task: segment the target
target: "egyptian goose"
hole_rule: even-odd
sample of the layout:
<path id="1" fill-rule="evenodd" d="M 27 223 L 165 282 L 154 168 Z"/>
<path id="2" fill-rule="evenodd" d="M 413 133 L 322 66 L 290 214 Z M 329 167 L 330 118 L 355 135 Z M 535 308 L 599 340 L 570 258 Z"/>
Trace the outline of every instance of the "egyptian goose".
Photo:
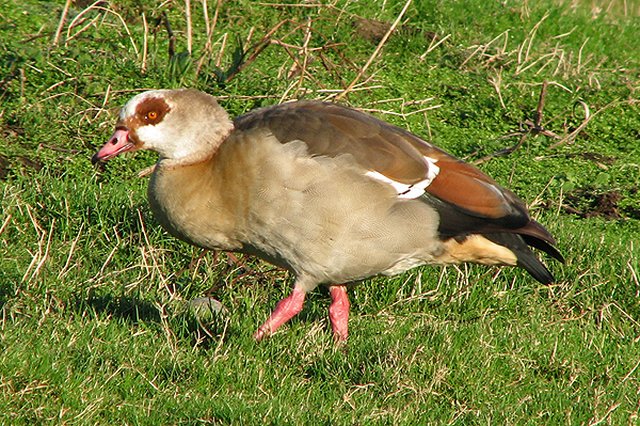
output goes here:
<path id="1" fill-rule="evenodd" d="M 146 91 L 132 98 L 121 110 L 112 138 L 93 156 L 92 162 L 105 161 L 125 152 L 148 148 L 160 154 L 148 187 L 149 204 L 157 220 L 171 235 L 201 248 L 250 253 L 295 273 L 292 294 L 280 301 L 267 321 L 253 335 L 260 341 L 301 311 L 306 294 L 321 284 L 328 286 L 332 301 L 328 312 L 336 340 L 347 339 L 349 302 L 345 285 L 377 274 L 394 275 L 423 264 L 450 264 L 464 262 L 522 267 L 541 283 L 552 283 L 553 277 L 528 246 L 532 246 L 563 262 L 552 235 L 541 225 L 530 218 L 523 201 L 482 172 L 407 131 L 356 110 L 335 104 L 313 101 L 299 101 L 254 110 L 232 121 L 212 96 L 192 89 Z"/>

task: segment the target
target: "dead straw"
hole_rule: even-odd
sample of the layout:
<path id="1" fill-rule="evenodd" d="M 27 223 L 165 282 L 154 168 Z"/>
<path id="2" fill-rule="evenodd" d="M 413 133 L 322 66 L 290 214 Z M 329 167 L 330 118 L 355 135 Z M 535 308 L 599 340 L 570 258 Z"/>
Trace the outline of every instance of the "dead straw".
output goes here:
<path id="1" fill-rule="evenodd" d="M 63 28 L 65 23 L 69 8 L 71 4 L 71 0 L 66 0 L 65 5 L 61 14 L 60 20 L 54 36 L 53 42 L 53 46 L 57 46 L 59 42 L 62 31 Z"/>
<path id="2" fill-rule="evenodd" d="M 389 38 L 401 21 L 402 18 L 412 2 L 412 0 L 407 0 L 403 8 L 395 20 L 377 46 L 373 53 L 365 64 L 360 70 L 356 76 L 351 82 L 336 98 L 336 100 L 339 100 L 348 94 L 361 78 L 378 55 Z"/>

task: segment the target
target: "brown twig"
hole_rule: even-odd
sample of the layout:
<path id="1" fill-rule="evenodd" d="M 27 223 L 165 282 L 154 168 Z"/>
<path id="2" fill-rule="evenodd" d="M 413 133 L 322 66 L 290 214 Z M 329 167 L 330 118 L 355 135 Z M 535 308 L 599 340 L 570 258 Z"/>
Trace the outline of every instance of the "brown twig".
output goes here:
<path id="1" fill-rule="evenodd" d="M 536 136 L 541 134 L 542 135 L 556 139 L 560 139 L 562 138 L 555 133 L 542 127 L 543 113 L 547 92 L 548 82 L 544 80 L 540 93 L 536 110 L 535 110 L 533 120 L 528 119 L 524 121 L 523 125 L 527 126 L 527 129 L 507 135 L 509 137 L 520 135 L 518 142 L 514 145 L 500 150 L 472 162 L 477 165 L 485 162 L 492 158 L 509 155 L 521 147 L 527 138 L 531 135 Z"/>
<path id="2" fill-rule="evenodd" d="M 543 110 L 547 91 L 548 83 L 547 81 L 544 81 L 540 92 L 538 104 L 534 117 L 535 123 L 535 128 L 540 129 L 542 119 L 543 115 Z"/>
<path id="3" fill-rule="evenodd" d="M 505 156 L 510 154 L 520 148 L 530 133 L 526 132 L 522 133 L 520 138 L 516 144 L 510 147 L 504 148 L 500 150 L 472 162 L 476 165 L 481 164 L 495 157 Z M 520 134 L 519 132 L 515 134 Z"/>
<path id="4" fill-rule="evenodd" d="M 168 18 L 166 11 L 163 11 L 161 20 L 165 27 L 169 39 L 168 52 L 170 58 L 173 58 L 175 55 L 175 46 L 176 38 Z"/>

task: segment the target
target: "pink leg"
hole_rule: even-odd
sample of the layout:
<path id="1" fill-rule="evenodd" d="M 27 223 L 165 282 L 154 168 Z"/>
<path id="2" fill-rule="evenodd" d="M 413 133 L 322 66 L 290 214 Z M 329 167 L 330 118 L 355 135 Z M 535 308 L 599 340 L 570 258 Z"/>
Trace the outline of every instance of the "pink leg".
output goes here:
<path id="1" fill-rule="evenodd" d="M 329 289 L 332 300 L 332 302 L 329 308 L 329 315 L 334 335 L 335 340 L 339 342 L 343 342 L 347 340 L 348 332 L 348 321 L 350 304 L 345 286 L 330 286 Z"/>
<path id="2" fill-rule="evenodd" d="M 262 340 L 263 338 L 271 335 L 282 325 L 288 321 L 302 310 L 303 305 L 306 293 L 304 290 L 296 286 L 295 285 L 292 293 L 287 297 L 283 299 L 279 302 L 269 318 L 255 333 L 253 337 L 258 341 Z"/>

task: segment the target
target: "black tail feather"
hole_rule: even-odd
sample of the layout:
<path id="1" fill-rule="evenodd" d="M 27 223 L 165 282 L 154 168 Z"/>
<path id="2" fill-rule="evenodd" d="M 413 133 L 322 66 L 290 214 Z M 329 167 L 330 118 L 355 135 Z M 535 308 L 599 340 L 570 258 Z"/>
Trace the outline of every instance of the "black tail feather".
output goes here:
<path id="1" fill-rule="evenodd" d="M 554 282 L 554 277 L 529 246 L 539 249 L 563 264 L 565 259 L 555 246 L 556 242 L 550 232 L 539 223 L 529 217 L 526 211 L 520 211 L 516 214 L 499 218 L 493 218 L 483 217 L 460 208 L 429 194 L 425 194 L 421 199 L 434 208 L 439 214 L 441 218 L 438 229 L 440 236 L 443 240 L 453 238 L 459 242 L 463 241 L 470 235 L 481 235 L 495 243 L 508 248 L 514 253 L 517 259 L 517 265 L 525 269 L 537 280 L 542 283 L 547 284 Z"/>

